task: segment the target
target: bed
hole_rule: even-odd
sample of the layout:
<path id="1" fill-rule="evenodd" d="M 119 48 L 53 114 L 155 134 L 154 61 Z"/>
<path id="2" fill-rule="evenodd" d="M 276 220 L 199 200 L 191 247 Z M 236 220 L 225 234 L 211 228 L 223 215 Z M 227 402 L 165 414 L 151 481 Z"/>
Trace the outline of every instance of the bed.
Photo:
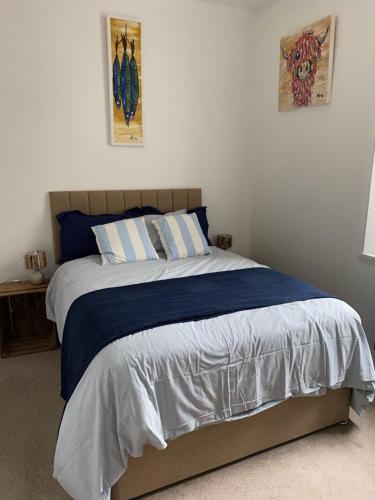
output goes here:
<path id="1" fill-rule="evenodd" d="M 346 304 L 334 298 L 322 298 L 233 313 L 199 321 L 160 326 L 116 341 L 107 346 L 93 359 L 66 406 L 60 428 L 55 459 L 54 475 L 70 495 L 80 500 L 96 498 L 122 500 L 141 495 L 347 419 L 350 405 L 359 413 L 374 399 L 375 375 L 371 356 L 358 314 Z M 226 271 L 265 267 L 248 259 L 214 248 L 212 255 L 167 262 L 163 259 L 116 266 L 101 266 L 99 256 L 91 256 L 69 262 L 60 267 L 51 280 L 47 296 L 48 317 L 56 322 L 61 340 L 67 313 L 76 299 L 95 290 Z M 135 206 L 152 205 L 164 212 L 200 206 L 202 201 L 201 189 L 178 189 L 174 190 L 50 192 L 51 211 L 56 260 L 60 254 L 59 228 L 55 215 L 66 210 L 78 210 L 89 214 L 118 213 Z"/>

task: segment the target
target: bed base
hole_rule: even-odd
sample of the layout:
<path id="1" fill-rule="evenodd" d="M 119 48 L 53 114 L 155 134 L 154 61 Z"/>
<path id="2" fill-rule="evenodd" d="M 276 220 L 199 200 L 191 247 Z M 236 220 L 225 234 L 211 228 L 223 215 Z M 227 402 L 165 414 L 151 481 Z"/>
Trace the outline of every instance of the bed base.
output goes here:
<path id="1" fill-rule="evenodd" d="M 166 450 L 158 450 L 149 446 L 145 447 L 144 454 L 141 458 L 130 458 L 127 471 L 112 488 L 111 500 L 127 500 L 153 491 L 267 449 L 337 423 L 346 421 L 349 415 L 350 389 L 341 389 L 334 391 L 328 391 L 326 395 L 319 397 L 292 398 L 259 414 L 241 420 L 209 426 L 187 434 L 169 442 Z"/>

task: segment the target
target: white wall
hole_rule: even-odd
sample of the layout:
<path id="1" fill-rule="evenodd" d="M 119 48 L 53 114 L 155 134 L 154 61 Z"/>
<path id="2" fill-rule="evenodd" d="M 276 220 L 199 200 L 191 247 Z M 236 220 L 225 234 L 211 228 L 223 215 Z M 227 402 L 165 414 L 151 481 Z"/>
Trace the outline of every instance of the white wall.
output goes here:
<path id="1" fill-rule="evenodd" d="M 234 249 L 247 256 L 249 250 L 249 142 L 251 66 L 248 62 L 253 23 L 251 15 L 243 11 L 189 0 L 112 0 L 108 1 L 92 0 L 13 0 L 1 3 L 0 32 L 1 77 L 0 82 L 0 280 L 24 276 L 22 253 L 35 248 L 46 249 L 52 264 L 52 239 L 47 192 L 51 190 L 192 187 L 203 187 L 204 202 L 208 205 L 212 233 L 231 232 L 234 236 Z M 111 13 L 143 19 L 143 55 L 145 148 L 113 147 L 108 145 L 108 113 L 106 45 L 104 16 Z"/>
<path id="2" fill-rule="evenodd" d="M 371 20 L 375 18 L 375 3 L 371 0 L 284 0 L 254 18 L 244 11 L 188 0 L 118 0 L 102 1 L 15 0 L 2 2 L 0 24 L 1 77 L 0 82 L 0 281 L 25 275 L 21 255 L 29 249 L 46 248 L 52 264 L 52 240 L 47 192 L 51 190 L 184 187 L 202 186 L 213 233 L 230 232 L 234 234 L 235 250 L 247 256 L 252 236 L 252 256 L 285 272 L 304 278 L 350 302 L 362 315 L 371 344 L 375 338 L 375 264 L 361 260 L 375 133 L 375 70 L 373 51 L 375 36 Z M 145 148 L 111 147 L 108 143 L 108 118 L 106 56 L 104 16 L 107 12 L 143 18 L 143 47 Z M 326 106 L 283 113 L 277 113 L 279 37 L 329 13 L 338 15 L 332 103 Z"/>
<path id="3" fill-rule="evenodd" d="M 256 115 L 258 119 L 257 156 L 253 195 L 252 256 L 283 271 L 310 281 L 346 300 L 361 313 L 372 348 L 375 340 L 375 264 L 358 258 L 362 251 L 375 136 L 375 59 L 374 55 L 375 37 L 374 23 L 375 15 L 375 2 L 371 0 L 284 0 L 257 17 L 257 32 L 256 59 L 257 77 L 255 93 L 257 106 Z M 281 113 L 277 112 L 279 53 L 280 37 L 331 13 L 338 14 L 332 101 L 330 105 Z"/>

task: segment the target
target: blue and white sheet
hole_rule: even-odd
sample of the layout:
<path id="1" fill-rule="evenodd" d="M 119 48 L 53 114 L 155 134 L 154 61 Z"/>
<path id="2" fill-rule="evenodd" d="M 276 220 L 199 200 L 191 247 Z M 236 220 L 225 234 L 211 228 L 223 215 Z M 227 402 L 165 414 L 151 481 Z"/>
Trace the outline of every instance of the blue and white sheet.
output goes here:
<path id="1" fill-rule="evenodd" d="M 168 325 L 137 333 L 116 341 L 104 348 L 90 364 L 68 403 L 62 420 L 55 456 L 54 475 L 70 495 L 79 500 L 110 499 L 110 489 L 126 469 L 128 456 L 141 456 L 144 445 L 149 444 L 161 449 L 167 447 L 167 441 L 205 425 L 251 415 L 291 397 L 306 395 L 321 395 L 329 388 L 352 387 L 352 406 L 359 414 L 373 398 L 375 390 L 375 374 L 371 355 L 359 316 L 350 306 L 336 299 L 327 298 L 297 302 L 238 312 L 205 320 Z M 212 255 L 170 262 L 164 260 L 130 263 L 113 266 L 101 266 L 99 255 L 65 263 L 53 276 L 47 296 L 48 318 L 56 320 L 61 338 L 67 313 L 74 300 L 86 293 L 104 288 L 220 271 L 258 267 L 255 262 L 214 248 Z"/>

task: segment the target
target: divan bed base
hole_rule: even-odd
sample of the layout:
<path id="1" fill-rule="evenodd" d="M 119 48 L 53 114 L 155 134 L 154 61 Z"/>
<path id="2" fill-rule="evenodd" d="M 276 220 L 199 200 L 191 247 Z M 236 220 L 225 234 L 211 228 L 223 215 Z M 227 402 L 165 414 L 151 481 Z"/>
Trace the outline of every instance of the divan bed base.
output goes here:
<path id="1" fill-rule="evenodd" d="M 145 447 L 144 454 L 141 458 L 129 458 L 128 469 L 112 489 L 111 500 L 126 500 L 142 495 L 245 457 L 348 419 L 350 400 L 350 389 L 341 389 L 336 391 L 328 391 L 325 396 L 317 397 L 292 398 L 270 409 L 251 417 L 236 421 L 209 426 L 187 434 L 169 442 L 166 450 L 158 450 L 150 446 Z M 151 205 L 164 212 L 195 207 L 202 205 L 202 193 L 200 188 L 186 189 L 79 191 L 50 192 L 50 200 L 56 263 L 60 256 L 60 228 L 56 218 L 57 213 L 69 210 L 78 210 L 87 214 L 121 213 L 129 207 Z"/>
<path id="2" fill-rule="evenodd" d="M 143 456 L 139 458 L 129 458 L 128 470 L 113 487 L 111 496 L 112 500 L 127 500 L 150 492 L 256 453 L 348 419 L 350 402 L 350 389 L 342 389 L 334 391 L 327 391 L 326 395 L 318 397 L 306 397 L 292 398 L 265 411 L 248 418 L 209 426 L 187 434 L 169 442 L 166 450 L 158 450 L 150 446 L 145 447 Z"/>

